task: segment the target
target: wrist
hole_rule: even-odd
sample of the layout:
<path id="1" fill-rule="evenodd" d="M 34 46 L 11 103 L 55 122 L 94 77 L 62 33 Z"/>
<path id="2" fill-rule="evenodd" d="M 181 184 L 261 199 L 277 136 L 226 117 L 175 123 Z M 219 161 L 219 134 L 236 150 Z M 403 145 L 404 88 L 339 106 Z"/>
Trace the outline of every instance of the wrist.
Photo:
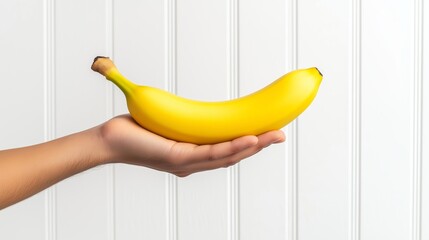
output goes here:
<path id="1" fill-rule="evenodd" d="M 99 160 L 99 164 L 108 164 L 118 162 L 118 159 L 121 158 L 120 151 L 117 149 L 116 144 L 117 127 L 114 125 L 117 125 L 115 119 L 111 119 L 95 128 L 100 153 Z"/>
<path id="2" fill-rule="evenodd" d="M 90 147 L 86 148 L 90 151 L 87 153 L 89 161 L 91 161 L 93 166 L 108 164 L 112 162 L 113 156 L 114 154 L 107 141 L 106 140 L 105 136 L 103 134 L 103 125 L 102 125 L 86 130 L 88 131 Z"/>

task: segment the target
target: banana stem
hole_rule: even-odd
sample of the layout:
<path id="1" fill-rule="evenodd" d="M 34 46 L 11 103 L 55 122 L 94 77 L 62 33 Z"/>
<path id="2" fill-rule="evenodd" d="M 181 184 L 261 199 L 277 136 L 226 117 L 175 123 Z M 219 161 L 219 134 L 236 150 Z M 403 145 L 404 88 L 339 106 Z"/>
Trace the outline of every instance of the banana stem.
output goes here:
<path id="1" fill-rule="evenodd" d="M 131 92 L 134 87 L 136 87 L 136 85 L 123 76 L 119 71 L 114 64 L 112 60 L 107 57 L 97 56 L 94 60 L 92 65 L 91 68 L 93 71 L 97 72 L 106 77 L 106 79 L 110 80 L 111 81 L 120 88 L 123 92 L 127 94 Z"/>

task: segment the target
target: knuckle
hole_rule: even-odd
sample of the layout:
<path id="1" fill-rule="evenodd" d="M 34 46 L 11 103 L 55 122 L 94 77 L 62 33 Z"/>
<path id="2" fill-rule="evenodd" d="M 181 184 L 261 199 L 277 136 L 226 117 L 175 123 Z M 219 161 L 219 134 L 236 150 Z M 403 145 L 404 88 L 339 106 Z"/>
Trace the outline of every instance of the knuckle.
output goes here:
<path id="1" fill-rule="evenodd" d="M 181 173 L 175 173 L 173 174 L 180 178 L 183 178 L 188 176 L 192 173 L 183 172 L 179 172 Z"/>
<path id="2" fill-rule="evenodd" d="M 228 159 L 224 164 L 223 167 L 226 168 L 227 168 L 236 164 L 239 162 L 239 159 L 235 159 L 231 158 L 232 159 Z"/>
<path id="3" fill-rule="evenodd" d="M 207 161 L 208 159 L 208 161 L 212 161 L 217 159 L 217 157 L 214 151 L 213 147 L 210 147 L 208 151 Z"/>

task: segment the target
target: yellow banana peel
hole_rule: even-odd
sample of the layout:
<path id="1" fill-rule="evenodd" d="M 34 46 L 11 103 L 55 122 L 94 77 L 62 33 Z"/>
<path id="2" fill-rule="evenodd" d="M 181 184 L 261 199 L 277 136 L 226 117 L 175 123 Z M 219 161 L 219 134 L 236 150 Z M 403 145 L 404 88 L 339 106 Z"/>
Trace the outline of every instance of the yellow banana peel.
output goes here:
<path id="1" fill-rule="evenodd" d="M 120 88 L 125 95 L 129 111 L 134 120 L 145 129 L 172 140 L 200 144 L 211 144 L 231 140 L 241 136 L 250 135 L 258 135 L 267 131 L 281 129 L 296 118 L 311 104 L 317 93 L 323 76 L 316 67 L 292 71 L 282 76 L 267 86 L 251 94 L 232 100 L 215 102 L 197 101 L 181 97 L 160 89 L 147 86 L 136 85 L 121 74 L 111 60 L 106 57 L 96 57 L 91 68 L 95 71 L 100 73 Z"/>

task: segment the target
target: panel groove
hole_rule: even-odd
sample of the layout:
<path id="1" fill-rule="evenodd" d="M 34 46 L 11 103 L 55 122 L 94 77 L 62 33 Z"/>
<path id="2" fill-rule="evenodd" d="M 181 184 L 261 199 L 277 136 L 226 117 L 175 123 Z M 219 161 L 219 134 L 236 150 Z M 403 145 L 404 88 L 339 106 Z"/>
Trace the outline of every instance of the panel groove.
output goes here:
<path id="1" fill-rule="evenodd" d="M 116 171 L 114 163 L 106 167 L 107 175 L 106 173 L 107 195 L 107 240 L 116 240 L 116 213 L 116 196 L 115 185 Z M 105 34 L 106 44 L 106 55 L 110 57 L 113 61 L 114 59 L 114 4 L 114 0 L 106 0 L 105 2 L 106 6 L 105 10 L 106 18 Z M 115 112 L 114 107 L 114 85 L 106 81 L 106 118 L 110 119 L 114 116 Z"/>
<path id="2" fill-rule="evenodd" d="M 56 135 L 55 106 L 55 0 L 44 0 L 43 5 L 44 3 L 44 140 L 49 141 L 54 139 Z M 45 192 L 45 235 L 47 240 L 56 240 L 56 217 L 57 213 L 56 198 L 56 185 L 49 187 Z"/>
<path id="3" fill-rule="evenodd" d="M 238 48 L 239 40 L 238 42 L 239 34 L 239 0 L 227 0 L 227 25 L 227 47 L 228 51 L 227 56 L 227 69 L 228 76 L 227 76 L 229 91 L 229 99 L 234 99 L 239 97 L 239 57 Z M 240 163 L 228 168 L 228 197 L 227 201 L 228 209 L 228 240 L 240 240 L 240 217 L 239 208 L 240 186 L 239 182 L 240 176 Z"/>
<path id="4" fill-rule="evenodd" d="M 177 65 L 177 54 L 176 21 L 176 0 L 166 0 L 165 4 L 166 28 L 165 26 L 166 46 L 165 56 L 166 62 L 166 90 L 172 93 L 177 93 L 177 73 L 176 69 Z M 178 184 L 177 177 L 171 174 L 166 174 L 166 197 L 167 195 L 166 204 L 167 234 L 166 239 L 171 240 L 178 240 L 178 202 L 177 198 L 178 190 L 177 192 Z"/>
<path id="5" fill-rule="evenodd" d="M 413 99 L 412 102 L 413 103 L 412 122 L 413 129 L 412 136 L 412 181 L 412 195 L 411 237 L 412 240 L 421 240 L 421 213 L 422 183 L 422 106 L 423 104 L 422 93 L 423 75 L 422 77 L 423 51 L 423 0 L 415 0 L 414 3 L 414 78 L 412 92 Z"/>
<path id="6" fill-rule="evenodd" d="M 288 138 L 286 151 L 287 151 L 288 164 L 287 175 L 288 179 L 284 180 L 289 184 L 285 184 L 288 189 L 284 192 L 287 194 L 286 198 L 288 202 L 288 206 L 286 206 L 287 212 L 287 225 L 285 228 L 288 240 L 298 240 L 298 118 L 288 125 L 286 131 Z M 297 69 L 298 65 L 298 57 L 297 32 L 298 24 L 297 19 L 298 11 L 297 0 L 291 0 L 286 3 L 285 15 L 286 19 L 286 38 L 289 42 L 288 47 L 286 47 L 287 52 L 285 53 L 286 59 L 286 65 L 287 71 Z"/>
<path id="7" fill-rule="evenodd" d="M 360 193 L 361 183 L 360 176 L 361 154 L 361 84 L 361 4 L 361 0 L 352 0 L 351 9 L 351 39 L 351 55 L 350 53 L 351 58 L 350 63 L 351 63 L 350 92 L 349 97 L 350 95 L 350 135 L 350 170 L 349 175 L 350 179 L 349 194 L 349 240 L 360 240 Z"/>

